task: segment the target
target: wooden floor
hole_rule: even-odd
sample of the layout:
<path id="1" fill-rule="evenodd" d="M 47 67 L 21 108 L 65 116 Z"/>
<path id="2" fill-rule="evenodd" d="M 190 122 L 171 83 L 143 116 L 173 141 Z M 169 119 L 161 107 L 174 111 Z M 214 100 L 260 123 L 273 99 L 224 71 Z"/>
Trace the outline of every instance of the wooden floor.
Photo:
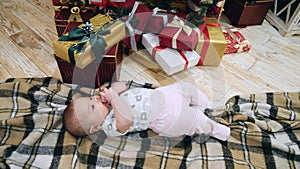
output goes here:
<path id="1" fill-rule="evenodd" d="M 122 64 L 121 76 L 121 80 L 135 80 L 143 82 L 145 81 L 160 85 L 166 85 L 180 80 L 187 81 L 194 83 L 202 90 L 209 95 L 211 99 L 219 103 L 224 102 L 227 98 L 237 94 L 245 94 L 278 91 L 300 91 L 300 36 L 283 37 L 265 20 L 261 26 L 249 26 L 240 30 L 243 34 L 250 42 L 252 47 L 249 53 L 225 55 L 219 67 L 196 67 L 169 77 L 161 71 L 158 65 L 143 50 L 125 58 Z M 54 13 L 50 0 L 0 0 L 0 7 L 0 82 L 11 77 L 41 77 L 52 76 L 61 79 L 59 71 L 53 55 L 53 50 L 52 41 L 56 39 L 56 32 L 53 17 Z M 222 26 L 226 25 L 227 19 L 222 16 Z"/>

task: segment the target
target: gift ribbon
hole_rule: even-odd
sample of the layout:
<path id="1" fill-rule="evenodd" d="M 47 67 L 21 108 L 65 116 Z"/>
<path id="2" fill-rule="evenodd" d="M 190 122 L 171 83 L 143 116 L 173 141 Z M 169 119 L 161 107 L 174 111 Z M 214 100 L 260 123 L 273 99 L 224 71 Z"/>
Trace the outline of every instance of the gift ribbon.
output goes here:
<path id="1" fill-rule="evenodd" d="M 167 25 L 168 21 L 168 19 L 167 15 L 162 15 L 156 14 L 161 11 L 164 12 L 166 12 L 166 10 L 159 9 L 158 7 L 154 8 L 153 11 L 152 16 L 155 16 L 162 17 L 164 25 L 164 26 Z"/>
<path id="2" fill-rule="evenodd" d="M 223 8 L 224 4 L 225 4 L 225 0 L 221 0 L 217 2 L 216 5 L 217 7 L 222 8 Z"/>
<path id="3" fill-rule="evenodd" d="M 82 51 L 84 45 L 85 44 L 81 42 L 84 42 L 90 38 L 90 33 L 88 33 L 84 30 L 80 28 L 76 27 L 75 28 L 71 30 L 68 34 L 68 36 L 61 36 L 59 39 L 59 41 L 73 41 L 78 40 L 78 43 L 71 46 L 68 50 L 69 59 L 71 64 L 75 65 L 75 59 L 74 52 L 77 51 Z"/>
<path id="4" fill-rule="evenodd" d="M 249 42 L 247 41 L 237 29 L 233 29 L 227 28 L 226 30 L 229 35 L 232 39 L 238 43 L 238 44 L 234 46 L 234 47 L 239 50 L 237 50 L 238 54 L 240 52 L 244 52 L 249 50 L 250 48 Z"/>
<path id="5" fill-rule="evenodd" d="M 184 69 L 185 71 L 188 67 L 189 62 L 187 58 L 183 52 L 181 51 L 183 50 L 177 50 L 182 57 L 185 61 L 185 64 Z"/>
<path id="6" fill-rule="evenodd" d="M 161 51 L 167 48 L 165 47 L 159 46 L 155 46 L 152 51 L 152 56 L 155 58 L 157 52 Z"/>
<path id="7" fill-rule="evenodd" d="M 68 22 L 74 21 L 77 22 L 83 22 L 83 21 L 80 15 L 80 8 L 76 7 L 72 7 L 74 8 L 71 8 L 71 13 L 67 21 Z M 55 18 L 57 18 L 61 19 L 64 25 L 68 25 L 67 24 L 64 19 L 60 14 L 59 11 L 61 11 L 61 9 L 69 9 L 69 7 L 65 6 L 61 6 L 56 8 L 55 6 Z"/>
<path id="8" fill-rule="evenodd" d="M 134 49 L 132 50 L 137 51 L 137 46 L 135 38 L 135 34 L 138 33 L 137 30 L 134 29 L 130 23 L 130 22 L 133 18 L 136 11 L 137 10 L 140 3 L 136 1 L 134 4 L 131 14 L 130 12 L 127 20 L 125 23 L 125 24 L 128 29 L 128 31 L 130 38 L 131 49 Z M 141 33 L 140 31 L 139 33 Z"/>
<path id="9" fill-rule="evenodd" d="M 112 33 L 110 32 L 112 31 L 108 30 L 101 29 L 95 32 L 89 32 L 82 29 L 78 27 L 73 28 L 68 34 L 68 36 L 61 36 L 58 41 L 71 41 L 78 40 L 78 43 L 73 45 L 68 49 L 68 53 L 70 62 L 71 63 L 75 65 L 75 58 L 74 54 L 75 52 L 79 53 L 84 52 L 88 44 L 92 45 L 91 46 L 92 51 L 96 59 L 97 60 L 101 62 L 102 61 L 104 52 L 107 45 L 103 37 L 103 36 Z M 113 23 L 110 23 L 103 27 L 103 28 L 107 27 Z"/>
<path id="10" fill-rule="evenodd" d="M 71 7 L 73 4 L 69 4 L 63 3 L 62 5 L 54 6 L 55 14 L 55 18 L 58 18 L 62 20 L 63 24 L 67 24 L 64 19 L 60 14 L 59 12 L 63 9 L 70 9 L 71 13 L 68 19 L 68 22 L 74 21 L 77 22 L 83 22 L 83 20 L 80 14 L 80 12 L 84 13 L 88 10 L 95 10 L 93 9 L 95 8 L 86 6 L 80 7 L 75 5 Z"/>
<path id="11" fill-rule="evenodd" d="M 102 29 L 98 31 L 94 34 L 91 34 L 90 42 L 92 50 L 97 61 L 101 62 L 103 58 L 103 54 L 105 53 L 105 49 L 107 45 L 105 39 L 104 40 L 103 36 L 111 33 L 111 31 L 109 30 L 104 30 Z"/>
<path id="12" fill-rule="evenodd" d="M 200 55 L 201 57 L 197 65 L 201 65 L 199 66 L 203 65 L 205 59 L 210 43 L 210 38 L 208 30 L 208 28 L 206 27 L 203 31 L 204 36 L 204 40 L 202 48 Z M 220 24 L 218 23 L 206 23 L 206 26 L 212 26 L 216 27 L 220 27 Z"/>
<path id="13" fill-rule="evenodd" d="M 185 70 L 187 69 L 189 64 L 189 60 L 188 59 L 182 51 L 183 50 L 177 50 L 178 52 L 185 61 L 184 70 Z M 155 46 L 152 51 L 152 55 L 155 59 L 156 55 L 156 53 L 161 51 L 167 48 L 165 47 L 159 46 Z M 174 50 L 176 50 L 175 48 Z"/>
<path id="14" fill-rule="evenodd" d="M 193 29 L 190 27 L 184 24 L 184 20 L 183 22 L 179 17 L 175 15 L 175 16 L 172 22 L 167 24 L 168 27 L 178 27 L 179 29 L 174 35 L 172 39 L 172 48 L 177 48 L 177 39 L 180 33 L 183 31 L 189 36 L 191 35 Z"/>

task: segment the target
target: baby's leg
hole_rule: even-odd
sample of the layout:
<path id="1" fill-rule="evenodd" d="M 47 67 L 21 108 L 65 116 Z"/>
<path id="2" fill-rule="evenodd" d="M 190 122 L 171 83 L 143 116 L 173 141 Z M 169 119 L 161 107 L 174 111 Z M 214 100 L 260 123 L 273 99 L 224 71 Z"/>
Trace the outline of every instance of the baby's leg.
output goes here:
<path id="1" fill-rule="evenodd" d="M 226 126 L 216 122 L 210 119 L 204 114 L 202 110 L 196 107 L 191 107 L 186 104 L 183 104 L 180 110 L 179 116 L 175 119 L 172 119 L 172 122 L 165 122 L 171 126 L 168 126 L 168 130 L 166 130 L 161 133 L 160 134 L 171 137 L 175 137 L 183 135 L 187 135 L 192 136 L 195 134 L 201 134 L 207 136 L 211 136 L 224 141 L 229 137 L 230 133 L 230 129 Z M 165 120 L 169 120 L 169 117 L 168 119 Z"/>
<path id="2" fill-rule="evenodd" d="M 189 104 L 197 106 L 204 108 L 211 108 L 211 103 L 206 95 L 201 91 L 194 85 L 190 83 L 182 82 L 180 83 L 179 83 L 181 90 L 181 92 L 184 97 L 189 103 Z"/>
<path id="3" fill-rule="evenodd" d="M 227 140 L 230 134 L 230 128 L 226 126 L 216 122 L 207 117 L 204 113 L 199 111 L 200 110 L 194 107 L 189 107 L 187 111 L 188 111 L 192 112 L 188 114 L 193 114 L 193 112 L 197 112 L 197 117 L 196 115 L 195 120 L 191 128 L 188 133 L 189 135 L 196 134 L 201 134 L 208 135 L 223 141 Z"/>

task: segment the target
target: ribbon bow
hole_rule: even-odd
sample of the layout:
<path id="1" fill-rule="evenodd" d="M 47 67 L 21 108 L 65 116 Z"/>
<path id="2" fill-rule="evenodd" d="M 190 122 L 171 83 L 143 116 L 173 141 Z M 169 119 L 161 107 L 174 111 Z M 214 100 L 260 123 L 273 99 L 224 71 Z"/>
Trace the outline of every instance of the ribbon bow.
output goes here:
<path id="1" fill-rule="evenodd" d="M 75 65 L 75 61 L 74 52 L 79 53 L 83 53 L 87 47 L 88 46 L 90 45 L 94 56 L 95 56 L 96 60 L 101 62 L 103 58 L 103 54 L 105 53 L 105 49 L 107 45 L 103 37 L 103 36 L 112 33 L 110 32 L 112 31 L 103 29 L 104 27 L 101 29 L 95 32 L 96 31 L 87 31 L 78 27 L 76 27 L 70 31 L 67 36 L 61 36 L 58 41 L 71 41 L 78 40 L 78 42 L 70 47 L 68 51 L 69 58 L 71 63 Z"/>
<path id="2" fill-rule="evenodd" d="M 91 44 L 91 48 L 97 61 L 101 62 L 103 58 L 103 54 L 105 53 L 105 49 L 107 46 L 105 39 L 102 37 L 104 36 L 111 33 L 111 31 L 109 30 L 100 29 L 100 30 L 95 33 L 96 34 L 91 34 L 91 39 L 90 37 L 89 43 Z"/>
<path id="3" fill-rule="evenodd" d="M 192 32 L 192 28 L 190 26 L 186 25 L 185 24 L 183 20 L 182 20 L 177 16 L 175 16 L 172 22 L 167 25 L 168 26 L 174 27 L 178 27 L 180 28 L 179 30 L 175 35 L 175 37 L 177 33 L 178 34 L 177 36 L 179 35 L 182 30 L 189 36 L 190 36 Z"/>
<path id="4" fill-rule="evenodd" d="M 187 25 L 185 25 L 184 21 L 182 21 L 178 16 L 177 18 L 176 14 L 172 22 L 167 24 L 167 26 L 172 27 L 178 27 L 180 28 L 174 35 L 172 39 L 172 48 L 177 48 L 177 39 L 180 34 L 182 31 L 182 30 L 189 36 L 190 36 L 193 30 L 192 28 Z M 198 35 L 199 37 L 200 35 L 197 31 Z"/>
<path id="5" fill-rule="evenodd" d="M 69 1 L 67 0 L 63 1 L 61 0 L 60 2 L 56 2 L 54 6 L 55 14 L 55 18 L 60 18 L 65 25 L 68 23 L 65 23 L 64 19 L 62 16 L 61 17 L 59 12 L 63 9 L 71 10 L 70 11 L 71 13 L 67 21 L 68 22 L 74 21 L 79 22 L 83 22 L 83 20 L 80 14 L 80 13 L 84 13 L 89 10 L 93 10 L 95 8 L 86 5 L 85 0 L 78 0 L 74 2 Z"/>

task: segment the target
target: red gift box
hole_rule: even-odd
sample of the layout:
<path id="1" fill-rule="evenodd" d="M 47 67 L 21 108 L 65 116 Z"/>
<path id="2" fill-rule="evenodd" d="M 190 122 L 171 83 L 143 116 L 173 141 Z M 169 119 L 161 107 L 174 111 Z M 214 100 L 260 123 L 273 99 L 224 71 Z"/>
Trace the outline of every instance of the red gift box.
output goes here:
<path id="1" fill-rule="evenodd" d="M 135 2 L 132 11 L 129 15 L 126 22 L 127 30 L 128 28 L 127 35 L 128 38 L 127 38 L 123 40 L 124 43 L 127 48 L 130 48 L 136 51 L 137 51 L 137 42 L 140 42 L 141 40 L 141 34 L 145 32 L 146 28 L 153 11 L 144 5 L 139 3 L 140 2 Z"/>
<path id="2" fill-rule="evenodd" d="M 200 32 L 198 28 L 192 28 L 184 23 L 179 17 L 175 16 L 172 22 L 167 24 L 165 28 L 160 32 L 159 37 L 160 45 L 166 47 L 182 50 L 192 51 L 196 46 L 197 45 L 200 34 Z"/>
<path id="3" fill-rule="evenodd" d="M 220 25 L 217 19 L 215 18 L 207 18 L 206 23 L 206 27 L 198 42 L 197 46 L 195 50 L 201 57 L 198 63 L 198 66 L 219 66 L 220 63 L 224 54 L 224 52 L 226 48 L 227 42 L 225 38 Z"/>
<path id="4" fill-rule="evenodd" d="M 247 52 L 250 50 L 251 46 L 248 40 L 246 40 L 242 34 L 235 28 L 227 28 L 229 29 L 223 30 L 223 32 L 225 37 L 228 43 L 225 50 L 224 54 L 236 53 Z"/>
<path id="5" fill-rule="evenodd" d="M 102 85 L 104 82 L 118 81 L 120 76 L 120 65 L 123 57 L 122 48 L 122 43 L 120 42 L 113 47 L 105 54 L 101 63 L 100 64 L 96 61 L 91 62 L 90 64 L 83 69 L 81 69 L 74 65 L 56 56 L 55 57 L 57 63 L 64 83 L 77 84 L 81 85 L 82 86 L 93 88 L 97 88 L 99 84 L 98 79 Z"/>
<path id="6" fill-rule="evenodd" d="M 59 37 L 73 29 L 74 27 L 78 26 L 87 21 L 98 13 L 98 6 L 96 5 L 89 5 L 89 4 L 81 6 L 81 5 L 76 6 L 76 4 L 69 4 L 54 3 L 54 0 L 53 2 L 55 10 L 55 14 L 54 18 L 56 26 L 57 32 L 58 37 Z"/>
<path id="7" fill-rule="evenodd" d="M 108 6 L 120 7 L 127 8 L 132 8 L 134 6 L 135 0 L 91 0 L 91 4 L 95 4 L 99 6 L 101 8 L 106 8 Z"/>
<path id="8" fill-rule="evenodd" d="M 157 11 L 160 9 L 156 8 L 154 10 L 153 8 L 153 13 L 150 18 L 147 26 L 146 31 L 148 33 L 159 34 L 167 24 L 168 23 L 172 20 L 173 20 L 174 16 L 174 15 L 169 13 L 161 12 Z"/>

